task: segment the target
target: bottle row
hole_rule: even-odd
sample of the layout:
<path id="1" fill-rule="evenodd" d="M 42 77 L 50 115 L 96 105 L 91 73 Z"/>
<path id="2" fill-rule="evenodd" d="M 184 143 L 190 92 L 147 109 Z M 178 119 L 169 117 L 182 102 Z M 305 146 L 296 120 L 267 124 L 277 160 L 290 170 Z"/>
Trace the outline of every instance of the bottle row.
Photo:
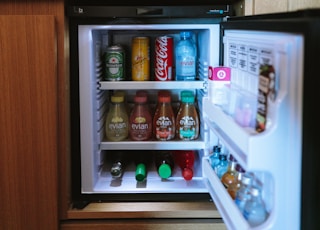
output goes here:
<path id="1" fill-rule="evenodd" d="M 268 218 L 268 213 L 263 199 L 262 198 L 262 187 L 257 181 L 254 173 L 250 172 L 246 172 L 232 155 L 222 151 L 221 145 L 214 145 L 212 153 L 209 158 L 211 165 L 214 170 L 229 194 L 245 218 L 251 226 L 257 226 L 264 222 Z"/>
<path id="2" fill-rule="evenodd" d="M 110 174 L 114 180 L 122 177 L 126 169 L 129 164 L 134 163 L 135 167 L 135 178 L 137 182 L 141 182 L 145 181 L 147 177 L 148 171 L 151 167 L 155 167 L 160 178 L 163 179 L 167 179 L 172 176 L 173 171 L 175 167 L 180 168 L 182 177 L 187 181 L 192 180 L 194 173 L 194 165 L 196 157 L 197 152 L 192 150 L 158 151 L 137 151 L 133 150 L 129 151 L 116 150 L 112 151 L 107 152 L 106 160 L 111 162 Z"/>
<path id="3" fill-rule="evenodd" d="M 174 41 L 174 37 L 164 35 L 156 38 L 154 42 L 154 79 L 157 81 L 182 80 L 196 80 L 196 74 L 197 47 L 193 39 L 194 34 L 190 31 L 180 32 L 180 40 L 175 43 Z M 141 36 L 139 37 L 133 37 L 131 45 L 131 80 L 136 81 L 148 81 L 151 79 L 150 66 L 150 37 Z M 104 79 L 108 81 L 120 81 L 129 79 L 126 74 L 126 52 L 122 45 L 113 45 L 107 48 L 103 56 L 104 70 Z M 173 73 L 173 68 L 175 65 L 175 73 Z"/>
<path id="4" fill-rule="evenodd" d="M 148 92 L 144 90 L 137 90 L 134 99 L 134 105 L 130 112 L 128 110 L 128 106 L 126 106 L 125 93 L 124 91 L 116 91 L 111 95 L 110 106 L 105 119 L 105 133 L 108 141 L 122 141 L 128 139 L 135 141 L 145 141 L 154 139 L 160 141 L 166 141 L 175 139 L 188 141 L 198 139 L 200 126 L 199 116 L 195 101 L 195 96 L 193 91 L 187 90 L 181 91 L 181 102 L 176 114 L 174 111 L 172 104 L 170 91 L 164 90 L 158 91 L 157 99 L 157 103 L 154 113 L 149 106 Z"/>

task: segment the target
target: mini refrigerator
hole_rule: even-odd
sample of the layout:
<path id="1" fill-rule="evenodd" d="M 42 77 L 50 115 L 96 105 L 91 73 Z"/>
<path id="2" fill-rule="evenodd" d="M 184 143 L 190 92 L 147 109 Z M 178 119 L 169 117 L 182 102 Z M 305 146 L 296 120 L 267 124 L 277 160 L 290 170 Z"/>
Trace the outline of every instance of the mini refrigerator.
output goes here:
<path id="1" fill-rule="evenodd" d="M 320 52 L 320 19 L 318 10 L 306 10 L 293 12 L 251 16 L 236 16 L 233 12 L 233 1 L 204 2 L 200 4 L 189 1 L 180 4 L 167 2 L 157 5 L 136 4 L 129 6 L 124 2 L 108 4 L 99 1 L 70 1 L 66 12 L 69 20 L 70 46 L 71 149 L 72 183 L 72 199 L 75 209 L 93 201 L 105 202 L 116 201 L 134 202 L 155 201 L 203 201 L 214 202 L 228 229 L 315 229 L 317 225 L 316 214 L 319 203 L 319 174 L 316 168 L 316 156 L 320 151 L 317 141 L 319 126 L 316 110 L 319 81 L 319 60 L 317 56 Z M 133 108 L 133 97 L 138 90 L 146 90 L 149 94 L 149 106 L 155 108 L 157 93 L 161 90 L 171 91 L 173 107 L 176 111 L 181 101 L 180 93 L 184 90 L 192 90 L 196 96 L 196 104 L 200 120 L 200 134 L 198 139 L 190 141 L 173 140 L 167 141 L 158 141 L 153 138 L 147 141 L 134 141 L 129 138 L 123 141 L 107 141 L 105 131 L 105 119 L 110 107 L 110 97 L 116 91 L 125 91 L 128 110 Z M 215 145 L 220 145 L 224 153 L 233 156 L 246 172 L 254 175 L 254 183 L 259 186 L 267 214 L 266 219 L 257 226 L 252 226 L 241 212 L 221 182 L 211 164 L 212 151 Z M 137 152 L 145 154 L 156 153 L 163 150 L 192 150 L 196 152 L 193 179 L 187 182 L 182 176 L 180 168 L 176 165 L 169 179 L 161 179 L 153 163 L 149 165 L 146 180 L 142 183 L 135 180 L 135 166 L 132 160 L 128 163 L 121 179 L 113 179 L 110 173 L 111 161 L 109 156 L 114 151 L 125 151 L 133 159 Z M 197 76 L 195 81 L 155 81 L 155 38 L 166 35 L 173 38 L 175 47 L 181 31 L 191 31 L 197 47 Z M 150 81 L 135 81 L 131 79 L 131 39 L 137 36 L 147 36 L 150 40 Z M 126 69 L 125 79 L 120 81 L 107 81 L 104 74 L 104 55 L 107 47 L 118 43 L 124 48 Z M 222 67 L 229 71 L 230 80 L 219 78 L 221 73 Z"/>

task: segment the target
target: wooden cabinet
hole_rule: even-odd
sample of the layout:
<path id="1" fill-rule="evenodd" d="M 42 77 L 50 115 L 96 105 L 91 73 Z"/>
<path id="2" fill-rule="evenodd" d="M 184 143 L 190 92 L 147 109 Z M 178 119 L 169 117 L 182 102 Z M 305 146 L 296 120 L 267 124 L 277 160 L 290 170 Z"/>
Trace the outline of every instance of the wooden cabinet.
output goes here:
<path id="1" fill-rule="evenodd" d="M 0 177 L 2 202 L 1 203 L 1 226 L 5 229 L 25 229 L 27 225 L 29 229 L 40 229 L 44 226 L 48 229 L 57 229 L 58 212 L 57 195 L 58 184 L 57 177 L 57 155 L 58 129 L 57 125 L 58 120 L 57 97 L 57 67 L 55 22 L 53 16 L 32 16 L 0 16 L 0 60 L 1 66 L 0 70 L 1 82 L 0 87 L 1 109 L 0 118 L 1 128 L 0 137 L 1 143 L 0 147 L 1 157 L 0 165 L 1 171 Z"/>
<path id="2" fill-rule="evenodd" d="M 58 183 L 65 180 L 66 176 L 62 177 L 59 170 L 65 164 L 60 165 L 59 160 L 63 161 L 60 156 L 66 156 L 67 137 L 66 124 L 66 98 L 67 86 L 65 79 L 64 24 L 64 1 L 22 1 L 2 0 L 0 4 L 0 75 L 1 82 L 0 87 L 1 108 L 0 119 L 1 126 L 0 131 L 0 147 L 1 157 L 0 166 L 1 170 L 0 177 L 1 188 L 0 193 L 2 200 L 0 212 L 0 229 L 58 229 L 59 223 Z"/>

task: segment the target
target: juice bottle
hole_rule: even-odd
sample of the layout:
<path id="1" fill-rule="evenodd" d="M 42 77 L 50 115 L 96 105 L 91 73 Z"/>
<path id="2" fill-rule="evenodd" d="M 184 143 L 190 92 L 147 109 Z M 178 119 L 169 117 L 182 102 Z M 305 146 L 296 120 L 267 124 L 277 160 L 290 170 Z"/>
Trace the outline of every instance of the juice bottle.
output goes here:
<path id="1" fill-rule="evenodd" d="M 186 180 L 191 180 L 193 177 L 193 169 L 195 158 L 195 151 L 189 150 L 184 150 L 186 151 L 180 150 L 176 150 L 178 151 L 174 151 L 174 156 L 175 162 L 181 169 L 183 178 Z"/>
<path id="2" fill-rule="evenodd" d="M 157 171 L 159 175 L 162 179 L 166 179 L 170 177 L 173 171 L 174 167 L 174 159 L 172 153 L 169 151 L 159 151 L 155 153 L 155 164 Z"/>
<path id="3" fill-rule="evenodd" d="M 182 91 L 181 94 L 181 105 L 177 114 L 176 121 L 176 131 L 177 137 L 181 140 L 194 140 L 198 138 L 199 134 L 199 118 L 198 113 L 194 104 L 195 98 L 192 91 Z"/>
<path id="4" fill-rule="evenodd" d="M 153 120 L 153 132 L 156 139 L 159 140 L 164 141 L 173 139 L 175 136 L 175 118 L 173 110 L 171 103 L 171 96 L 169 91 L 159 91 L 158 94 L 158 103 Z"/>
<path id="5" fill-rule="evenodd" d="M 127 111 L 125 107 L 124 100 L 124 96 L 120 94 L 116 94 L 118 95 L 112 95 L 111 98 L 111 103 L 110 108 L 107 114 L 106 121 L 106 127 L 105 125 L 106 132 L 106 136 L 107 140 L 114 141 L 121 141 L 127 138 L 128 136 L 129 131 L 128 126 L 128 116 Z"/>
<path id="6" fill-rule="evenodd" d="M 147 102 L 148 101 L 147 94 L 142 92 L 143 91 L 137 91 L 136 96 L 135 94 L 134 100 L 135 104 L 131 112 L 129 120 L 129 134 L 131 139 L 136 141 L 140 141 L 149 140 L 152 136 L 152 117 Z"/>

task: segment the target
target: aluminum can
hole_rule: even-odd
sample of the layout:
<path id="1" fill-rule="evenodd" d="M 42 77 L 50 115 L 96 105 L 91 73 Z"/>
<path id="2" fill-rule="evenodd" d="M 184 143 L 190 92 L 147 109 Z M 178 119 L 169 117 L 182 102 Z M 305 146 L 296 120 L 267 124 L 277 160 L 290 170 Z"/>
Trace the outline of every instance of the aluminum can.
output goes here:
<path id="1" fill-rule="evenodd" d="M 132 65 L 132 80 L 135 81 L 146 81 L 150 80 L 150 45 L 149 38 L 147 37 L 134 37 L 132 40 L 132 59 L 131 57 Z"/>
<path id="2" fill-rule="evenodd" d="M 125 53 L 123 48 L 119 45 L 114 45 L 107 47 L 105 54 L 104 60 L 105 62 L 105 80 L 110 81 L 118 81 L 125 80 Z"/>
<path id="3" fill-rule="evenodd" d="M 173 38 L 168 36 L 161 36 L 156 38 L 155 45 L 155 80 L 158 81 L 169 81 L 174 79 L 172 79 L 173 73 L 172 75 L 173 61 Z"/>

